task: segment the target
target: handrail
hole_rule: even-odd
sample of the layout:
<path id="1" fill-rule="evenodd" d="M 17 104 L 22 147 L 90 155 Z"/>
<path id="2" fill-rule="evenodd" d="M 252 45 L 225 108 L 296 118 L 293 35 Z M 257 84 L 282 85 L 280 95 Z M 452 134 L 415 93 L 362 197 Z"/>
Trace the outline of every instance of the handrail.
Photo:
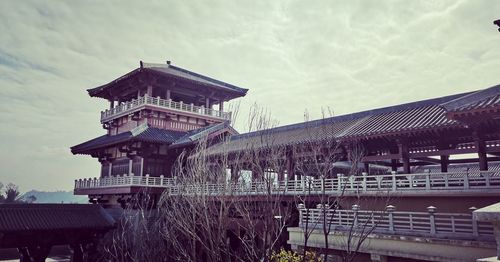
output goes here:
<path id="1" fill-rule="evenodd" d="M 210 195 L 227 194 L 265 194 L 269 193 L 294 195 L 311 193 L 316 194 L 324 193 L 329 194 L 337 194 L 341 192 L 350 193 L 404 192 L 419 192 L 458 191 L 493 189 L 500 190 L 500 172 L 490 171 L 472 172 L 434 173 L 404 174 L 376 175 L 346 176 L 339 174 L 336 178 L 316 179 L 308 177 L 306 179 L 274 182 L 268 181 L 215 183 L 183 185 L 175 182 L 173 178 L 159 177 L 126 175 L 111 177 L 75 180 L 75 189 L 111 187 L 130 186 L 162 187 L 178 193 L 182 192 L 186 193 L 197 192 Z"/>
<path id="2" fill-rule="evenodd" d="M 158 97 L 152 97 L 145 94 L 145 95 L 136 99 L 122 103 L 110 109 L 101 112 L 101 122 L 107 121 L 118 116 L 122 116 L 130 113 L 141 107 L 146 105 L 150 105 L 155 106 L 161 108 L 166 108 L 171 109 L 177 111 L 194 113 L 194 114 L 229 120 L 231 119 L 231 112 L 225 112 L 203 107 L 204 106 L 196 106 L 192 104 L 186 104 L 181 101 L 179 102 L 173 101 L 170 99 L 162 99 Z"/>
<path id="3" fill-rule="evenodd" d="M 385 211 L 377 211 L 359 210 L 358 205 L 351 210 L 339 210 L 323 208 L 307 209 L 303 208 L 299 209 L 299 227 L 305 230 L 322 230 L 324 225 L 330 225 L 331 232 L 338 230 L 358 230 L 388 233 L 403 235 L 424 235 L 438 237 L 462 238 L 493 237 L 493 227 L 491 223 L 487 222 L 482 222 L 474 220 L 471 213 L 437 213 L 435 207 L 428 207 L 427 212 L 407 212 L 395 211 L 395 206 L 388 206 Z"/>

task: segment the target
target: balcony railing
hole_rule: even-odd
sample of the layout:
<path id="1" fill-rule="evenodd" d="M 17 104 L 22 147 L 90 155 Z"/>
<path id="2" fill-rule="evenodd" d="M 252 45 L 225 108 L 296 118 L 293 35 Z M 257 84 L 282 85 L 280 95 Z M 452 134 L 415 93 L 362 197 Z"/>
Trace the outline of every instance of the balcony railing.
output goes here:
<path id="1" fill-rule="evenodd" d="M 118 176 L 99 178 L 85 179 L 75 180 L 75 189 L 88 189 L 105 188 L 128 187 L 132 186 L 149 187 L 160 187 L 165 188 L 170 186 L 174 186 L 174 180 L 171 178 L 167 178 L 162 176 L 158 177 L 150 177 L 149 175 L 143 176 L 124 175 L 122 176 Z"/>
<path id="2" fill-rule="evenodd" d="M 344 176 L 339 174 L 337 178 L 315 179 L 308 177 L 301 180 L 288 180 L 276 182 L 237 182 L 185 185 L 176 183 L 172 178 L 128 175 L 100 178 L 75 180 L 75 189 L 89 189 L 93 188 L 135 186 L 150 187 L 162 187 L 169 190 L 172 194 L 190 193 L 214 195 L 228 194 L 245 195 L 260 195 L 269 193 L 290 195 L 311 194 L 339 194 L 343 192 L 347 194 L 367 194 L 383 192 L 391 192 L 413 194 L 426 194 L 434 192 L 460 192 L 500 193 L 500 172 L 488 171 L 478 172 L 433 173 L 411 174 L 401 174 L 379 175 L 375 176 L 364 174 L 360 176 Z"/>
<path id="3" fill-rule="evenodd" d="M 156 97 L 152 97 L 145 95 L 144 96 L 125 102 L 110 109 L 101 112 L 101 123 L 105 122 L 117 117 L 123 116 L 131 113 L 135 111 L 140 108 L 144 108 L 146 105 L 155 107 L 160 108 L 169 109 L 175 111 L 182 112 L 186 112 L 198 115 L 205 116 L 227 120 L 231 120 L 231 112 L 225 112 L 203 107 L 204 106 L 196 106 L 192 104 L 186 104 L 182 102 L 177 102 L 170 100 L 163 99 Z"/>
<path id="4" fill-rule="evenodd" d="M 358 210 L 359 207 L 353 206 L 353 210 L 335 210 L 319 208 L 311 209 L 299 209 L 300 215 L 299 226 L 305 230 L 323 230 L 323 225 L 330 225 L 331 232 L 338 230 L 361 230 L 366 233 L 375 232 L 404 235 L 428 236 L 442 238 L 467 238 L 471 239 L 481 237 L 493 240 L 493 227 L 491 223 L 487 222 L 481 222 L 474 220 L 471 213 L 437 213 L 435 207 L 428 207 L 426 212 L 409 212 L 395 211 L 393 206 L 388 206 L 386 211 L 376 211 Z"/>

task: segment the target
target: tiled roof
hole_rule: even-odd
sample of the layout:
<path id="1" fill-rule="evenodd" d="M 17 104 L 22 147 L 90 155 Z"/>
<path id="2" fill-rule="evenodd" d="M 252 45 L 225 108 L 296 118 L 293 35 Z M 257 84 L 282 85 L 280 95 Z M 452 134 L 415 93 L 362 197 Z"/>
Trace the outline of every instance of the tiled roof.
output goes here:
<path id="1" fill-rule="evenodd" d="M 446 117 L 446 110 L 440 105 L 469 94 L 470 93 L 461 94 L 432 99 L 399 105 L 328 118 L 279 127 L 260 131 L 237 135 L 230 137 L 229 142 L 216 145 L 209 149 L 211 153 L 217 154 L 218 153 L 242 150 L 252 147 L 260 147 L 295 144 L 307 141 L 316 141 L 326 139 L 343 140 L 347 139 L 362 138 L 392 134 L 404 132 L 412 132 L 430 129 L 454 127 L 461 127 L 464 125 Z"/>
<path id="2" fill-rule="evenodd" d="M 102 92 L 106 90 L 107 88 L 120 81 L 128 78 L 140 73 L 144 71 L 150 71 L 158 73 L 169 76 L 185 79 L 191 81 L 225 90 L 237 95 L 234 97 L 244 96 L 248 90 L 248 89 L 241 88 L 197 73 L 175 66 L 166 64 L 162 64 L 146 63 L 141 62 L 141 67 L 134 70 L 114 80 L 107 84 L 94 88 L 87 90 L 90 96 L 98 96 L 102 97 Z"/>
<path id="3" fill-rule="evenodd" d="M 185 135 L 178 139 L 170 146 L 171 148 L 176 147 L 178 147 L 186 145 L 198 140 L 200 138 L 226 128 L 232 128 L 229 123 L 230 122 L 226 121 L 224 122 L 208 126 L 187 132 Z"/>
<path id="4" fill-rule="evenodd" d="M 247 93 L 248 89 L 241 88 L 218 80 L 196 73 L 176 66 L 163 64 L 143 63 L 143 67 L 162 73 L 182 78 L 187 79 L 201 83 L 215 86 L 226 89 L 243 93 Z"/>
<path id="5" fill-rule="evenodd" d="M 10 232 L 25 232 L 30 233 L 34 231 L 47 231 L 73 229 L 110 229 L 114 227 L 115 221 L 106 213 L 102 207 L 98 205 L 82 204 L 2 204 L 0 207 L 0 235 Z"/>
<path id="6" fill-rule="evenodd" d="M 186 132 L 175 131 L 156 128 L 150 127 L 146 124 L 142 125 L 137 127 L 130 131 L 129 131 L 115 135 L 104 135 L 72 147 L 71 146 L 71 150 L 73 154 L 84 154 L 92 150 L 105 147 L 111 145 L 117 144 L 129 141 L 141 141 L 155 143 L 165 143 L 170 144 L 186 134 Z"/>
<path id="7" fill-rule="evenodd" d="M 495 108 L 500 107 L 500 84 L 486 89 L 471 93 L 467 95 L 458 98 L 441 105 L 446 109 L 446 111 L 451 113 L 469 111 L 479 109 Z"/>

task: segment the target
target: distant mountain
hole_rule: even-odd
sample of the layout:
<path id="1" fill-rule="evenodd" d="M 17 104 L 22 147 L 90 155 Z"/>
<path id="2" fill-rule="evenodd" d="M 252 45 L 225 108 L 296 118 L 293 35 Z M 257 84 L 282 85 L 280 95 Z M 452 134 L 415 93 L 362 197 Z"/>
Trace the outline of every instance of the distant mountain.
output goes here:
<path id="1" fill-rule="evenodd" d="M 88 200 L 86 196 L 75 196 L 72 191 L 59 191 L 49 192 L 33 190 L 32 191 L 26 192 L 23 196 L 25 199 L 32 195 L 36 197 L 36 201 L 33 203 L 88 203 Z"/>

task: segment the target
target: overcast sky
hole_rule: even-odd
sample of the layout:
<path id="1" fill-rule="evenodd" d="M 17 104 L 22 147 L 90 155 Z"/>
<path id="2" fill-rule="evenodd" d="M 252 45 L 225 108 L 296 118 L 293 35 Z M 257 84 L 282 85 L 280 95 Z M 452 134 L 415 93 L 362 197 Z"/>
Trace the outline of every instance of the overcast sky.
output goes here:
<path id="1" fill-rule="evenodd" d="M 320 117 L 321 107 L 331 107 L 336 115 L 485 88 L 500 83 L 500 34 L 491 21 L 500 18 L 500 0 L 441 1 L 234 1 L 160 1 L 150 5 L 138 5 L 141 1 L 5 1 L 0 2 L 0 182 L 19 184 L 23 192 L 31 189 L 52 190 L 71 190 L 74 179 L 99 176 L 98 161 L 87 156 L 72 156 L 69 147 L 105 133 L 99 122 L 99 112 L 109 106 L 103 99 L 89 97 L 85 90 L 108 82 L 138 67 L 140 59 L 146 62 L 163 62 L 170 59 L 175 65 L 249 89 L 248 95 L 241 99 L 242 112 L 255 102 L 267 107 L 282 124 L 300 122 L 306 108 L 314 119 Z"/>

